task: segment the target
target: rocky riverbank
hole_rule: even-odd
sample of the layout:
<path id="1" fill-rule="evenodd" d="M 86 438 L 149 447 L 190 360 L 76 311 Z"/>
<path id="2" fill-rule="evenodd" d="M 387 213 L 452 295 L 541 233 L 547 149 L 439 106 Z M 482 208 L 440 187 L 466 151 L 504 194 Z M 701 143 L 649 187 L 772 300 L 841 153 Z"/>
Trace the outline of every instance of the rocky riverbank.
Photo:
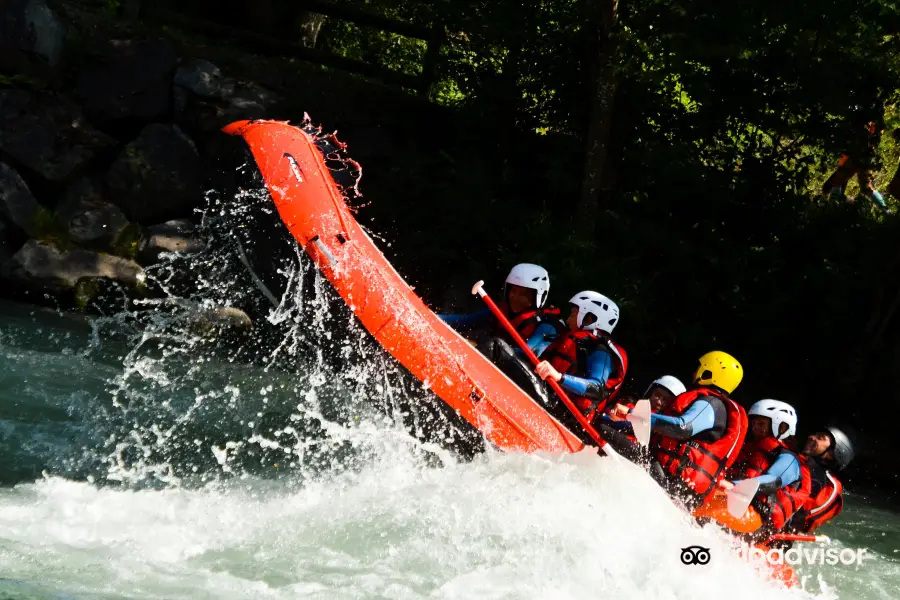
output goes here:
<path id="1" fill-rule="evenodd" d="M 195 233 L 221 126 L 237 119 L 278 115 L 279 94 L 252 82 L 229 76 L 216 65 L 202 58 L 180 56 L 171 40 L 144 36 L 102 40 L 98 30 L 79 31 L 77 25 L 39 0 L 17 0 L 6 4 L 0 25 L 1 54 L 0 103 L 0 295 L 89 311 L 96 295 L 112 286 L 132 299 L 158 295 L 144 272 L 168 253 L 201 253 L 206 245 Z M 248 328 L 249 318 L 233 307 L 223 307 L 209 322 Z"/>

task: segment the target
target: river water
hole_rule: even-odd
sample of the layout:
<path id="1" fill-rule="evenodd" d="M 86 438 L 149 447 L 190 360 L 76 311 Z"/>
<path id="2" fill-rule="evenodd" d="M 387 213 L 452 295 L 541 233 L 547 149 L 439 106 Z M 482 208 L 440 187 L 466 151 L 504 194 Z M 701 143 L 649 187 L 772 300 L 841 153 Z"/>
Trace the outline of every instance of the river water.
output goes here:
<path id="1" fill-rule="evenodd" d="M 346 312 L 308 264 L 283 270 L 287 285 L 252 337 L 229 341 L 190 326 L 186 315 L 206 302 L 227 303 L 258 292 L 214 251 L 193 259 L 190 291 L 147 312 L 128 305 L 91 318 L 18 304 L 0 303 L 0 599 L 222 598 L 226 600 L 271 598 L 660 599 L 666 600 L 791 598 L 894 599 L 900 596 L 900 518 L 874 498 L 849 491 L 845 513 L 823 532 L 834 537 L 833 547 L 867 550 L 862 565 L 806 565 L 798 567 L 804 589 L 787 591 L 767 581 L 734 555 L 722 533 L 694 525 L 639 468 L 591 455 L 505 455 L 491 450 L 465 459 L 455 453 L 452 427 L 436 445 L 422 430 L 442 431 L 443 423 L 420 413 L 416 406 L 432 401 L 354 326 L 346 325 Z M 711 549 L 708 565 L 684 565 L 681 550 L 696 544 Z M 155 281 L 175 289 L 174 269 L 150 272 Z"/>
<path id="2" fill-rule="evenodd" d="M 490 452 L 465 462 L 437 447 L 426 448 L 394 420 L 368 410 L 339 424 L 323 417 L 316 390 L 328 388 L 327 377 L 294 376 L 259 367 L 239 366 L 208 356 L 164 352 L 156 358 L 133 354 L 134 338 L 120 333 L 107 336 L 103 324 L 22 305 L 3 304 L 0 331 L 0 598 L 663 598 L 667 599 L 808 597 L 806 593 L 784 592 L 764 582 L 750 567 L 730 555 L 720 534 L 694 527 L 639 470 L 593 456 L 516 456 Z M 814 597 L 852 599 L 896 598 L 900 574 L 900 519 L 868 498 L 850 494 L 848 509 L 828 532 L 840 547 L 866 547 L 872 557 L 859 566 L 800 567 L 807 591 Z M 261 434 L 254 419 L 270 406 L 299 407 L 294 415 L 316 413 L 321 430 L 305 440 L 301 432 Z M 712 559 L 707 566 L 680 564 L 680 549 L 694 543 L 711 548 Z M 354 407 L 367 403 L 344 381 L 345 400 Z"/>

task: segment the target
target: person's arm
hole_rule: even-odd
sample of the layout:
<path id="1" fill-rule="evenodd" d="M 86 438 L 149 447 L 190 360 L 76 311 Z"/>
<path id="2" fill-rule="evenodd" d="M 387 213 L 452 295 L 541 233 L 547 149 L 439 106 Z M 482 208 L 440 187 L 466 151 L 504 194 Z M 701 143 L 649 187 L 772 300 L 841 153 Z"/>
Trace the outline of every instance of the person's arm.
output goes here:
<path id="1" fill-rule="evenodd" d="M 552 342 L 558 334 L 557 329 L 552 324 L 544 322 L 539 324 L 531 336 L 526 341 L 528 346 L 536 356 L 540 356 L 543 352 Z M 520 348 L 516 348 L 517 354 L 524 355 Z"/>
<path id="2" fill-rule="evenodd" d="M 437 314 L 439 318 L 453 328 L 459 330 L 470 330 L 490 326 L 492 315 L 491 310 L 486 308 L 475 313 L 463 314 Z"/>
<path id="3" fill-rule="evenodd" d="M 613 420 L 608 413 L 602 413 L 599 417 L 606 426 L 628 433 L 633 433 L 633 428 L 631 423 L 626 420 Z"/>
<path id="4" fill-rule="evenodd" d="M 586 377 L 579 377 L 563 374 L 560 380 L 561 387 L 567 392 L 594 400 L 603 400 L 607 397 L 606 383 L 612 372 L 612 358 L 606 350 L 600 349 L 588 356 Z"/>
<path id="5" fill-rule="evenodd" d="M 712 429 L 715 425 L 715 411 L 712 405 L 704 400 L 695 400 L 684 414 L 678 417 L 661 415 L 656 413 L 651 413 L 651 431 L 673 439 L 682 440 L 687 440 L 706 430 Z"/>
<path id="6" fill-rule="evenodd" d="M 771 466 L 761 475 L 756 478 L 760 484 L 758 492 L 764 495 L 768 495 L 773 493 L 784 487 L 792 484 L 800 479 L 800 465 L 796 456 L 790 452 L 782 452 Z M 742 480 L 736 480 L 731 483 L 737 484 Z"/>

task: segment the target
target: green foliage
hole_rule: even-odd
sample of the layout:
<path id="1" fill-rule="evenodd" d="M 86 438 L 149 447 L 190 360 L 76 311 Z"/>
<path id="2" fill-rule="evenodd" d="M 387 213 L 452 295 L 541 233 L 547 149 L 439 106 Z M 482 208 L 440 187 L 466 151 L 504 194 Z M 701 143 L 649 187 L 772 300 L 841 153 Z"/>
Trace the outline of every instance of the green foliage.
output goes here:
<path id="1" fill-rule="evenodd" d="M 619 81 L 611 140 L 613 180 L 593 239 L 580 239 L 573 232 L 587 114 L 592 98 L 590 36 L 580 2 L 556 0 L 542 3 L 368 3 L 423 25 L 439 19 L 451 33 L 441 69 L 438 102 L 466 110 L 479 134 L 441 143 L 447 157 L 413 155 L 394 161 L 391 174 L 364 186 L 374 215 L 393 219 L 395 230 L 381 232 L 403 249 L 395 259 L 418 280 L 434 281 L 426 290 L 438 299 L 446 282 L 492 277 L 496 290 L 505 270 L 519 259 L 540 262 L 551 270 L 553 299 L 560 304 L 579 288 L 595 288 L 615 296 L 624 308 L 621 337 L 632 352 L 635 377 L 650 377 L 662 370 L 686 372 L 694 355 L 713 346 L 729 349 L 745 359 L 750 376 L 741 393 L 804 397 L 817 376 L 836 385 L 850 377 L 835 346 L 856 348 L 870 313 L 870 299 L 884 258 L 896 244 L 885 218 L 867 201 L 851 205 L 821 197 L 821 187 L 843 152 L 859 153 L 865 124 L 872 119 L 889 132 L 900 123 L 894 106 L 900 83 L 894 9 L 881 2 L 842 3 L 795 0 L 779 3 L 702 1 L 688 4 L 642 0 L 620 4 L 619 26 L 615 31 Z M 900 159 L 900 147 L 890 135 L 883 135 L 875 162 L 875 183 L 883 192 Z M 521 130 L 555 134 L 544 140 L 519 137 L 505 143 L 502 126 L 513 122 Z M 338 27 L 326 31 L 330 48 L 352 43 Z M 804 355 L 801 377 L 786 377 L 783 368 Z M 858 186 L 852 181 L 846 193 L 854 197 Z"/>
<path id="2" fill-rule="evenodd" d="M 34 89 L 39 87 L 38 81 L 25 75 L 20 74 L 6 75 L 0 72 L 0 87 L 7 87 L 23 89 Z"/>
<path id="3" fill-rule="evenodd" d="M 346 21 L 330 20 L 327 25 L 322 44 L 323 49 L 345 57 L 384 66 L 396 71 L 416 76 L 420 73 L 426 46 L 424 41 L 410 38 L 387 32 L 380 32 L 367 27 L 361 27 Z M 338 44 L 334 40 L 344 40 Z"/>
<path id="4" fill-rule="evenodd" d="M 66 225 L 61 217 L 57 212 L 40 205 L 32 216 L 30 230 L 34 238 L 38 240 L 52 243 L 62 248 L 69 246 L 71 242 Z"/>
<path id="5" fill-rule="evenodd" d="M 863 337 L 883 265 L 897 248 L 897 228 L 868 201 L 853 204 L 823 197 L 821 188 L 843 154 L 866 155 L 868 121 L 885 130 L 872 161 L 875 185 L 884 193 L 900 159 L 900 144 L 889 134 L 900 125 L 900 14 L 892 3 L 876 0 L 693 1 L 631 0 L 619 3 L 618 23 L 607 40 L 590 16 L 602 0 L 491 1 L 407 0 L 333 1 L 337 5 L 359 8 L 408 23 L 446 28 L 435 102 L 454 111 L 447 124 L 380 106 L 358 108 L 378 120 L 391 144 L 411 150 L 364 161 L 363 190 L 370 205 L 359 216 L 393 245 L 381 244 L 401 270 L 434 305 L 441 304 L 450 285 L 465 288 L 483 277 L 495 291 L 512 262 L 525 260 L 543 263 L 551 271 L 553 301 L 561 305 L 578 289 L 594 288 L 615 297 L 624 309 L 619 335 L 632 356 L 632 373 L 638 386 L 661 372 L 687 373 L 695 356 L 715 346 L 733 352 L 744 361 L 748 377 L 739 394 L 800 398 L 849 389 L 862 378 L 847 371 L 848 355 L 865 349 Z M 614 57 L 617 86 L 596 236 L 581 237 L 574 219 L 581 192 L 588 119 L 596 91 L 595 75 L 601 47 Z M 318 48 L 411 74 L 419 73 L 427 43 L 329 18 L 319 34 Z M 230 19 L 239 23 L 246 5 L 232 2 Z M 297 9 L 291 2 L 272 0 L 280 15 Z M 353 152 L 353 129 L 342 130 Z M 853 198 L 859 186 L 852 181 L 845 192 Z"/>

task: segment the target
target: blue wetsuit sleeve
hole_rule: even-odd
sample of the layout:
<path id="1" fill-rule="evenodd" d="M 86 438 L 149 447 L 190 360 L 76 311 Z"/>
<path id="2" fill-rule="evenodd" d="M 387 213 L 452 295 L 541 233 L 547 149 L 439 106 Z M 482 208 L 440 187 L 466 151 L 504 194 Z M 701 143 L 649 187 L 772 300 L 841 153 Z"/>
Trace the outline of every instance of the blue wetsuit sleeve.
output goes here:
<path id="1" fill-rule="evenodd" d="M 440 319 L 455 329 L 470 330 L 490 326 L 492 315 L 491 310 L 486 308 L 475 313 L 465 314 L 437 314 Z"/>
<path id="2" fill-rule="evenodd" d="M 617 430 L 626 432 L 631 433 L 633 432 L 633 428 L 631 423 L 627 421 L 617 421 L 610 418 L 608 414 L 604 413 L 600 415 L 604 425 L 605 425 Z"/>
<path id="3" fill-rule="evenodd" d="M 760 484 L 759 493 L 770 494 L 781 488 L 792 484 L 799 480 L 801 476 L 799 462 L 796 456 L 790 452 L 782 452 L 771 466 L 763 474 L 756 478 Z"/>
<path id="4" fill-rule="evenodd" d="M 543 352 L 552 342 L 558 334 L 557 330 L 551 323 L 540 323 L 533 333 L 525 342 L 535 355 L 540 356 Z M 516 348 L 517 352 L 523 355 L 521 349 Z"/>
<path id="5" fill-rule="evenodd" d="M 686 412 L 678 417 L 668 416 L 652 413 L 650 422 L 652 431 L 671 438 L 681 440 L 689 439 L 704 431 L 711 429 L 715 426 L 715 410 L 711 404 L 703 400 L 694 401 Z"/>
<path id="6" fill-rule="evenodd" d="M 587 357 L 587 372 L 586 377 L 579 377 L 563 374 L 560 384 L 566 391 L 581 396 L 596 400 L 604 400 L 607 394 L 606 383 L 612 372 L 612 356 L 604 349 L 599 349 Z"/>

